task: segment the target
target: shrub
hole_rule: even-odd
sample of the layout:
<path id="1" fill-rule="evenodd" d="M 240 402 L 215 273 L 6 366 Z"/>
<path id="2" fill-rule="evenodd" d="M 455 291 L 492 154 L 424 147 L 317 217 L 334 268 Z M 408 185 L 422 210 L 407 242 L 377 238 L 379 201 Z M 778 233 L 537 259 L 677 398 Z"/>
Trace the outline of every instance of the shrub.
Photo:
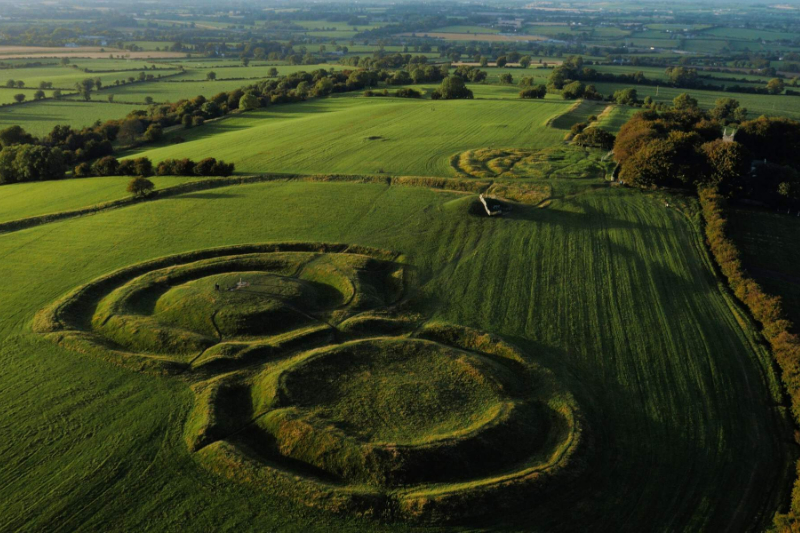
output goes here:
<path id="1" fill-rule="evenodd" d="M 158 123 L 154 123 L 150 124 L 144 134 L 144 139 L 148 142 L 156 142 L 160 140 L 163 136 L 163 129 Z"/>
<path id="2" fill-rule="evenodd" d="M 526 88 L 519 92 L 519 98 L 540 99 L 544 98 L 547 92 L 547 88 L 544 84 L 540 84 L 535 86 Z"/>
<path id="3" fill-rule="evenodd" d="M 413 98 L 421 98 L 422 94 L 418 91 L 414 89 L 410 88 L 403 88 L 396 91 L 395 95 L 398 97 Z"/>
<path id="4" fill-rule="evenodd" d="M 194 166 L 193 171 L 194 174 L 200 176 L 208 176 L 213 175 L 212 173 L 217 164 L 216 158 L 207 158 L 202 160 Z"/>
<path id="5" fill-rule="evenodd" d="M 441 99 L 473 99 L 473 92 L 467 88 L 463 79 L 457 76 L 449 76 L 442 81 L 440 88 L 435 91 Z"/>
<path id="6" fill-rule="evenodd" d="M 118 174 L 119 170 L 119 162 L 114 156 L 105 156 L 95 162 L 92 166 L 92 171 L 95 176 L 113 176 Z"/>
<path id="7" fill-rule="evenodd" d="M 575 81 L 568 84 L 563 87 L 562 92 L 562 98 L 567 99 L 576 99 L 582 97 L 584 93 L 585 87 L 583 83 L 579 81 Z"/>
<path id="8" fill-rule="evenodd" d="M 575 135 L 582 132 L 588 125 L 587 123 L 576 123 L 571 126 L 570 131 L 573 135 Z"/>
<path id="9" fill-rule="evenodd" d="M 608 150 L 613 147 L 615 139 L 614 135 L 599 128 L 595 127 L 593 128 L 585 129 L 573 139 L 576 145 L 583 146 L 595 147 Z"/>
<path id="10" fill-rule="evenodd" d="M 239 107 L 242 111 L 246 111 L 256 109 L 260 107 L 260 103 L 257 97 L 252 94 L 248 93 L 248 94 L 243 95 L 239 101 Z"/>
<path id="11" fill-rule="evenodd" d="M 73 172 L 74 176 L 80 178 L 85 177 L 89 177 L 93 175 L 92 168 L 90 164 L 86 162 L 82 162 L 74 168 Z"/>
<path id="12" fill-rule="evenodd" d="M 142 198 L 148 196 L 155 188 L 154 182 L 144 177 L 139 176 L 132 179 L 127 186 L 127 191 L 138 198 Z"/>
<path id="13" fill-rule="evenodd" d="M 131 159 L 127 159 L 120 162 L 118 170 L 119 175 L 126 176 L 132 176 L 136 175 L 135 168 L 135 162 Z"/>
<path id="14" fill-rule="evenodd" d="M 133 160 L 134 170 L 135 175 L 139 176 L 148 177 L 153 175 L 154 173 L 152 162 L 146 157 L 141 157 Z"/>

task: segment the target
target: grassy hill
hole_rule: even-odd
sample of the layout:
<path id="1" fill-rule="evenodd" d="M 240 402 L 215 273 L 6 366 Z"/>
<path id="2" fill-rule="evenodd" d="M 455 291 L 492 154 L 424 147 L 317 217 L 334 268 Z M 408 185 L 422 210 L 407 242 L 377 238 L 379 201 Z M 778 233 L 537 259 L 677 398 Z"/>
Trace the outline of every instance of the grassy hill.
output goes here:
<path id="1" fill-rule="evenodd" d="M 5 503 L 0 529 L 27 531 L 85 528 L 107 530 L 199 530 L 236 528 L 295 531 L 326 530 L 406 530 L 410 527 L 339 517 L 294 505 L 290 500 L 215 476 L 194 462 L 180 435 L 193 399 L 182 380 L 141 375 L 59 347 L 31 332 L 32 315 L 66 292 L 112 270 L 164 255 L 230 244 L 292 240 L 354 243 L 397 251 L 413 269 L 420 297 L 414 309 L 425 316 L 504 335 L 538 363 L 550 369 L 584 409 L 591 444 L 581 476 L 558 490 L 531 496 L 523 512 L 490 516 L 472 527 L 511 530 L 573 531 L 589 524 L 601 531 L 762 529 L 779 503 L 786 478 L 787 430 L 775 407 L 775 383 L 760 361 L 763 356 L 745 320 L 731 306 L 703 254 L 698 233 L 683 214 L 649 195 L 587 183 L 581 188 L 557 186 L 548 208 L 517 206 L 505 217 L 490 219 L 469 214 L 474 197 L 426 189 L 372 184 L 282 182 L 228 187 L 150 202 L 0 236 L 5 282 L 0 286 L 1 336 L 0 400 L 3 404 L 0 497 Z M 367 104 L 359 117 L 374 116 L 371 132 L 386 134 L 429 109 L 430 103 Z M 410 156 L 426 144 L 397 141 L 408 161 L 387 150 L 386 167 L 421 171 L 439 166 L 441 155 L 462 146 L 453 134 L 417 160 Z M 252 115 L 239 118 L 241 128 L 220 134 L 216 143 L 222 151 L 249 131 L 253 146 L 283 131 L 269 120 L 259 127 Z M 543 142 L 550 133 L 540 125 L 558 105 L 530 105 L 531 142 Z M 321 115 L 298 108 L 297 116 L 273 120 L 296 139 L 292 126 Z M 359 160 L 328 152 L 332 170 Z M 284 168 L 314 168 L 312 161 L 293 155 Z M 495 130 L 473 118 L 466 137 Z M 506 121 L 526 103 L 506 111 L 492 108 L 495 121 Z M 470 102 L 453 104 L 454 116 L 472 117 Z M 326 154 L 307 137 L 313 127 L 302 126 L 308 148 Z M 365 132 L 351 133 L 344 146 L 352 148 Z M 347 121 L 338 116 L 339 131 L 348 133 Z M 421 123 L 422 134 L 437 125 Z"/>
<path id="2" fill-rule="evenodd" d="M 572 103 L 561 101 L 484 100 L 435 102 L 386 98 L 349 97 L 312 101 L 296 106 L 279 106 L 250 112 L 193 130 L 179 132 L 188 141 L 175 146 L 171 144 L 138 153 L 155 161 L 186 157 L 198 159 L 209 156 L 235 162 L 238 173 L 280 172 L 364 174 L 386 174 L 450 176 L 449 157 L 464 150 L 486 146 L 540 148 L 558 142 L 564 133 L 546 126 L 549 119 L 566 111 Z"/>

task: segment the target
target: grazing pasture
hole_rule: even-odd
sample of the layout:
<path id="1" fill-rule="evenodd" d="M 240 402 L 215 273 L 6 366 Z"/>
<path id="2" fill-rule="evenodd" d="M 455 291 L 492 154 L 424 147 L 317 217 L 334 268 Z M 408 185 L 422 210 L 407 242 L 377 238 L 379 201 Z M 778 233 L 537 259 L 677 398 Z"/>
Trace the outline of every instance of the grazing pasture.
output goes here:
<path id="1" fill-rule="evenodd" d="M 523 508 L 470 522 L 479 529 L 573 531 L 590 522 L 599 531 L 762 529 L 785 487 L 788 431 L 775 406 L 777 389 L 747 322 L 729 302 L 703 253 L 699 233 L 682 213 L 643 193 L 612 188 L 590 179 L 579 189 L 555 187 L 552 200 L 545 209 L 516 205 L 508 216 L 490 219 L 469 214 L 474 195 L 376 184 L 287 182 L 232 186 L 134 205 L 0 236 L 5 278 L 0 291 L 3 372 L 0 377 L 5 468 L 0 471 L 0 498 L 8 502 L 0 519 L 0 529 L 29 531 L 86 525 L 103 530 L 142 529 L 153 523 L 153 508 L 159 507 L 158 527 L 186 531 L 230 527 L 292 530 L 407 531 L 409 525 L 327 514 L 294 503 L 289 493 L 276 494 L 269 483 L 255 486 L 207 471 L 209 453 L 191 454 L 183 439 L 183 429 L 195 400 L 184 380 L 144 375 L 59 346 L 31 331 L 33 315 L 67 292 L 110 271 L 167 255 L 225 245 L 277 241 L 345 242 L 396 251 L 414 271 L 415 310 L 427 318 L 498 333 L 517 345 L 526 361 L 548 369 L 584 414 L 587 447 L 576 478 L 527 499 Z M 342 403 L 331 403 L 332 415 L 350 417 Z M 717 496 L 722 485 L 727 496 L 710 508 L 702 503 Z M 357 387 L 360 371 L 341 387 Z M 53 492 L 54 473 L 66 483 Z M 43 423 L 53 438 L 41 440 Z"/>
<path id="2" fill-rule="evenodd" d="M 131 111 L 142 108 L 144 106 L 98 101 L 100 96 L 93 93 L 94 100 L 90 102 L 74 100 L 48 100 L 5 107 L 0 114 L 0 129 L 6 128 L 13 125 L 20 125 L 28 132 L 40 136 L 49 133 L 55 125 L 68 124 L 75 128 L 87 127 L 97 121 L 123 118 Z"/>
<path id="3" fill-rule="evenodd" d="M 0 223 L 15 220 L 81 208 L 129 196 L 125 189 L 129 178 L 118 176 L 110 177 L 67 179 L 44 184 L 35 182 L 11 184 L 0 187 Z M 164 177 L 156 176 L 150 178 L 159 189 L 198 179 L 194 177 Z M 46 187 L 46 194 L 42 193 Z"/>
<path id="4" fill-rule="evenodd" d="M 250 112 L 199 128 L 180 132 L 187 141 L 178 145 L 167 145 L 139 152 L 155 161 L 172 158 L 188 157 L 196 160 L 208 156 L 235 162 L 238 173 L 262 172 L 425 175 L 450 176 L 449 157 L 464 150 L 486 146 L 535 148 L 547 146 L 559 140 L 564 133 L 546 126 L 549 119 L 565 111 L 573 103 L 555 100 L 537 101 L 507 100 L 437 101 L 388 98 L 344 97 L 313 101 L 295 106 L 277 106 Z"/>

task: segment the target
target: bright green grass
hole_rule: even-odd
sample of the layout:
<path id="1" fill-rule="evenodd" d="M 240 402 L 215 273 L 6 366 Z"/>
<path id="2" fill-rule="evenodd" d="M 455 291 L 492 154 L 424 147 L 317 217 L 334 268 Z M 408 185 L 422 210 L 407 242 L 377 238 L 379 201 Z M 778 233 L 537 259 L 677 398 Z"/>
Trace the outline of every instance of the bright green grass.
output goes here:
<path id="1" fill-rule="evenodd" d="M 0 104 L 8 104 L 15 103 L 14 96 L 18 94 L 24 94 L 26 97 L 26 101 L 34 100 L 34 95 L 39 89 L 30 89 L 26 88 L 22 89 L 12 89 L 4 88 L 0 90 Z M 46 97 L 52 97 L 54 91 L 50 90 L 44 90 Z"/>
<path id="2" fill-rule="evenodd" d="M 546 83 L 551 71 L 550 69 L 541 68 L 535 63 L 526 69 L 515 67 L 494 67 L 480 68 L 487 72 L 487 83 L 499 83 L 499 76 L 503 74 L 512 74 L 512 84 L 518 84 L 522 77 L 533 77 L 535 84 Z"/>
<path id="3" fill-rule="evenodd" d="M 594 85 L 603 95 L 612 94 L 614 91 L 630 87 L 636 88 L 640 99 L 650 95 L 657 102 L 671 103 L 676 96 L 683 93 L 688 93 L 698 100 L 700 106 L 707 109 L 714 107 L 717 99 L 722 98 L 733 98 L 739 101 L 743 107 L 748 109 L 750 118 L 755 118 L 761 115 L 782 116 L 794 119 L 800 119 L 800 98 L 786 95 L 756 95 L 740 93 L 686 89 L 627 84 L 598 82 Z"/>
<path id="4" fill-rule="evenodd" d="M 598 121 L 593 125 L 614 134 L 618 133 L 619 129 L 629 120 L 631 116 L 641 110 L 636 108 L 628 106 L 614 105 L 608 110 L 598 115 Z"/>
<path id="5" fill-rule="evenodd" d="M 602 188 L 557 198 L 545 209 L 516 207 L 510 215 L 496 220 L 467 215 L 469 198 L 422 189 L 378 185 L 294 183 L 236 186 L 155 201 L 0 236 L 3 282 L 0 286 L 0 364 L 0 429 L 0 501 L 4 501 L 0 529 L 11 531 L 77 530 L 129 531 L 138 530 L 384 531 L 410 528 L 339 518 L 305 509 L 209 474 L 193 461 L 182 439 L 183 425 L 192 402 L 190 390 L 179 381 L 141 375 L 60 348 L 29 332 L 34 313 L 67 291 L 109 271 L 163 255 L 228 244 L 289 240 L 348 242 L 399 250 L 413 268 L 429 316 L 505 335 L 554 372 L 584 410 L 593 445 L 586 471 L 565 490 L 539 493 L 519 515 L 502 513 L 469 525 L 473 529 L 564 531 L 657 531 L 732 531 L 765 529 L 782 491 L 790 431 L 780 426 L 757 358 L 719 289 L 718 280 L 700 254 L 700 237 L 681 214 L 637 191 Z M 492 107 L 483 117 L 499 115 Z"/>
<path id="6" fill-rule="evenodd" d="M 782 297 L 784 309 L 796 326 L 800 326 L 800 247 L 800 221 L 795 210 L 789 215 L 785 209 L 779 212 L 750 209 L 735 209 L 730 211 L 728 215 L 730 235 L 741 251 L 745 267 L 767 293 Z"/>
<path id="7" fill-rule="evenodd" d="M 72 100 L 49 100 L 16 106 L 10 106 L 3 108 L 0 112 L 0 129 L 15 125 L 21 125 L 27 132 L 40 136 L 49 133 L 55 125 L 67 124 L 75 128 L 79 128 L 91 125 L 98 120 L 102 121 L 113 119 L 123 118 L 131 111 L 145 107 L 140 105 L 112 104 L 106 102 L 107 94 L 113 94 L 113 90 L 105 91 L 99 94 L 92 93 L 93 101 L 87 102 Z"/>
<path id="8" fill-rule="evenodd" d="M 162 41 L 135 40 L 133 41 L 126 41 L 125 44 L 134 44 L 144 50 L 149 51 L 155 51 L 157 47 L 162 50 L 166 48 L 168 49 L 174 43 L 170 42 Z"/>
<path id="9" fill-rule="evenodd" d="M 256 83 L 260 80 L 217 80 L 213 81 L 196 81 L 182 82 L 166 81 L 137 84 L 132 84 L 104 89 L 101 95 L 107 98 L 107 95 L 112 94 L 117 102 L 127 102 L 144 104 L 146 96 L 152 97 L 156 103 L 175 102 L 181 99 L 192 98 L 198 95 L 202 95 L 208 98 L 216 94 L 241 88 L 249 84 Z M 73 99 L 79 99 L 79 95 L 74 95 Z M 264 72 L 264 79 L 266 79 L 266 72 Z M 100 99 L 100 94 L 95 98 Z"/>
<path id="10" fill-rule="evenodd" d="M 188 69 L 186 73 L 174 78 L 180 80 L 206 80 L 207 74 L 212 71 L 215 73 L 218 80 L 230 79 L 242 79 L 241 84 L 251 83 L 250 78 L 266 78 L 269 70 L 272 66 L 261 65 L 245 67 L 241 65 L 237 66 L 216 66 L 211 64 L 204 68 L 198 68 Z M 318 65 L 285 65 L 275 66 L 278 70 L 280 76 L 302 71 L 309 72 L 320 69 L 330 70 L 332 68 L 340 70 L 345 68 L 334 64 L 322 64 Z"/>
<path id="11" fill-rule="evenodd" d="M 140 59 L 97 59 L 99 58 L 89 59 L 76 58 L 70 60 L 70 64 L 89 69 L 93 71 L 125 71 L 134 70 L 151 69 L 153 65 L 157 65 L 158 69 L 171 65 L 173 60 L 169 59 L 144 60 Z M 155 73 L 161 73 L 162 71 L 156 69 Z M 173 64 L 179 64 L 180 60 L 178 60 Z"/>
<path id="12" fill-rule="evenodd" d="M 369 174 L 384 172 L 392 174 L 450 176 L 449 156 L 463 151 L 484 146 L 530 148 L 545 147 L 559 140 L 563 133 L 545 126 L 548 119 L 566 110 L 572 102 L 505 100 L 439 101 L 386 98 L 346 97 L 311 101 L 298 106 L 274 106 L 180 133 L 188 142 L 149 150 L 141 153 L 155 161 L 171 158 L 187 157 L 197 159 L 210 156 L 236 163 L 237 173 L 278 172 Z"/>
<path id="13" fill-rule="evenodd" d="M 54 88 L 73 90 L 76 83 L 88 78 L 101 80 L 104 86 L 112 85 L 116 80 L 125 81 L 129 76 L 138 77 L 139 71 L 130 72 L 118 71 L 120 72 L 88 73 L 67 67 L 55 67 L 0 70 L 0 85 L 4 86 L 9 79 L 24 81 L 26 88 L 38 88 L 41 81 L 52 82 Z M 155 70 L 147 73 L 164 76 L 178 71 L 177 70 Z"/>
<path id="14" fill-rule="evenodd" d="M 30 217 L 75 209 L 129 196 L 125 189 L 130 178 L 122 177 L 100 177 L 96 178 L 69 179 L 44 183 L 23 183 L 0 186 L 0 223 Z M 155 176 L 150 178 L 159 189 L 198 179 L 194 177 L 163 177 Z"/>
<path id="15" fill-rule="evenodd" d="M 605 109 L 608 104 L 604 102 L 599 102 L 588 100 L 582 100 L 579 102 L 571 101 L 572 108 L 567 112 L 557 117 L 551 124 L 553 128 L 564 130 L 569 130 L 575 123 L 587 123 L 589 115 L 600 115 Z"/>

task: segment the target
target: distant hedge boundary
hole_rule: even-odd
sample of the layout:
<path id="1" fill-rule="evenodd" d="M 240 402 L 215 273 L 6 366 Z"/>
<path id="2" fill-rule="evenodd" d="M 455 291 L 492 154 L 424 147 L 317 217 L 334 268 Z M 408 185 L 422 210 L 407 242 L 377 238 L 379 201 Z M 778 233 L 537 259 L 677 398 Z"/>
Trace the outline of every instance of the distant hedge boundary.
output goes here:
<path id="1" fill-rule="evenodd" d="M 92 214 L 156 199 L 163 199 L 192 192 L 237 185 L 266 182 L 289 181 L 362 183 L 369 183 L 402 186 L 423 187 L 460 192 L 475 193 L 485 192 L 494 182 L 451 178 L 400 176 L 357 175 L 337 175 L 262 174 L 258 175 L 204 179 L 181 184 L 155 191 L 146 198 L 129 197 L 72 210 L 31 217 L 0 223 L 0 235 L 58 221 Z"/>
<path id="2" fill-rule="evenodd" d="M 791 412 L 796 425 L 800 426 L 800 335 L 793 333 L 794 325 L 785 316 L 782 310 L 780 297 L 769 295 L 748 274 L 743 266 L 739 251 L 727 233 L 727 221 L 724 215 L 725 199 L 713 188 L 699 189 L 699 195 L 705 226 L 706 239 L 711 252 L 735 296 L 748 308 L 752 315 L 762 325 L 762 333 L 770 345 L 773 357 L 781 371 L 781 380 L 790 402 Z M 789 513 L 775 515 L 775 525 L 779 531 L 797 531 L 800 526 L 800 460 L 796 465 L 796 472 Z"/>

